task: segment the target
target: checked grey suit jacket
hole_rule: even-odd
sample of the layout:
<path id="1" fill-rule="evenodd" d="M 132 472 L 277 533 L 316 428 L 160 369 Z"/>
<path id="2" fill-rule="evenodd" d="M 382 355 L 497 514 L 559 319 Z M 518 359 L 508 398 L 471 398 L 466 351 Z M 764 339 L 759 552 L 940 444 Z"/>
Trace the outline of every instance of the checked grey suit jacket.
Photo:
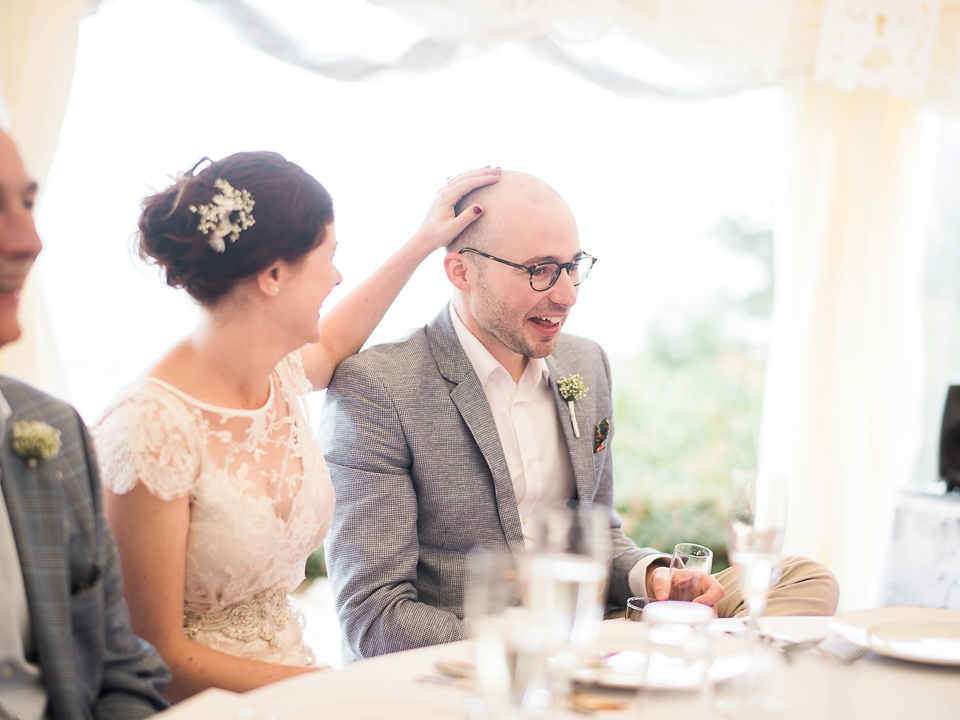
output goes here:
<path id="1" fill-rule="evenodd" d="M 85 426 L 74 408 L 18 381 L 0 376 L 0 389 L 12 409 L 0 447 L 0 481 L 20 559 L 39 664 L 49 700 L 49 712 L 54 720 L 106 719 L 127 720 L 146 717 L 168 706 L 160 694 L 171 676 L 154 648 L 133 634 L 122 592 L 119 559 L 112 535 L 103 517 L 98 467 Z M 20 421 L 42 421 L 61 431 L 62 445 L 58 456 L 40 461 L 33 467 L 13 452 L 10 439 L 13 424 Z"/>
<path id="2" fill-rule="evenodd" d="M 466 555 L 474 546 L 521 556 L 525 551 L 515 492 L 493 417 L 479 380 L 456 337 L 447 307 L 430 323 L 399 342 L 376 346 L 341 363 L 326 393 L 319 435 L 336 491 L 336 509 L 327 542 L 327 565 L 343 636 L 343 653 L 345 661 L 462 639 Z M 596 342 L 564 334 L 546 364 L 570 455 L 579 501 L 612 506 L 612 461 L 609 435 L 604 447 L 595 452 L 595 426 L 606 419 L 613 434 L 609 362 Z M 616 513 L 611 509 L 612 564 L 608 595 L 622 606 L 631 594 L 626 576 L 635 563 L 653 549 L 638 549 L 623 535 Z M 574 437 L 567 404 L 556 392 L 557 378 L 578 372 L 589 389 L 586 397 L 576 402 L 580 438 Z"/>

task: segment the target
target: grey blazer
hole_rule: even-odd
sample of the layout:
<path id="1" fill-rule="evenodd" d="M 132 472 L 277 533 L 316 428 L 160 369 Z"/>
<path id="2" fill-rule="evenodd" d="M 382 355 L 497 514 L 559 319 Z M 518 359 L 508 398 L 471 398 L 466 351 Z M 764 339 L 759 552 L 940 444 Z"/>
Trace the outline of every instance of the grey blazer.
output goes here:
<path id="1" fill-rule="evenodd" d="M 521 556 L 525 549 L 514 489 L 492 414 L 479 380 L 456 337 L 447 307 L 431 323 L 398 342 L 376 346 L 341 363 L 326 393 L 319 435 L 336 491 L 336 509 L 327 542 L 327 563 L 343 637 L 343 654 L 346 661 L 407 649 L 463 639 L 465 555 L 476 546 Z M 570 454 L 579 501 L 612 506 L 612 409 L 609 362 L 598 344 L 586 339 L 563 335 L 546 363 Z M 612 553 L 609 599 L 622 605 L 630 594 L 627 575 L 636 562 L 654 549 L 639 549 L 623 534 L 616 513 L 611 509 Z M 556 379 L 574 373 L 580 374 L 590 392 L 576 404 L 580 438 L 574 437 L 567 404 L 556 392 Z M 603 420 L 609 428 L 604 436 L 598 426 Z"/>
<path id="2" fill-rule="evenodd" d="M 20 382 L 0 376 L 0 389 L 14 412 L 6 424 L 6 436 L 0 443 L 0 481 L 20 559 L 38 659 L 49 700 L 49 714 L 56 720 L 96 718 L 121 720 L 146 717 L 168 706 L 161 694 L 171 674 L 154 649 L 133 634 L 122 594 L 119 560 L 113 537 L 102 515 L 100 482 L 96 460 L 83 422 L 72 407 Z M 33 467 L 13 452 L 10 439 L 13 424 L 21 420 L 44 422 L 60 430 L 62 446 L 56 457 L 40 461 Z"/>

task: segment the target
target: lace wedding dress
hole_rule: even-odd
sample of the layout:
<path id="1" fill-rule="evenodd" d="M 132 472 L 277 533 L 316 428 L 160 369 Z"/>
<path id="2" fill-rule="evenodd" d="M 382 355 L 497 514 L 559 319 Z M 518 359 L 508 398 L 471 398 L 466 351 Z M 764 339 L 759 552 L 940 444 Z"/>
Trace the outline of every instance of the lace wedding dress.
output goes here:
<path id="1" fill-rule="evenodd" d="M 276 663 L 310 665 L 315 658 L 302 639 L 303 619 L 287 595 L 303 581 L 305 560 L 322 542 L 332 518 L 334 495 L 327 466 L 310 431 L 303 396 L 310 392 L 298 351 L 285 358 L 272 373 L 269 399 L 257 410 L 224 409 L 194 399 L 159 379 L 145 377 L 123 390 L 109 405 L 93 430 L 105 486 L 121 495 L 141 484 L 164 501 L 189 495 L 191 513 L 185 560 L 184 633 L 201 644 L 241 657 Z"/>

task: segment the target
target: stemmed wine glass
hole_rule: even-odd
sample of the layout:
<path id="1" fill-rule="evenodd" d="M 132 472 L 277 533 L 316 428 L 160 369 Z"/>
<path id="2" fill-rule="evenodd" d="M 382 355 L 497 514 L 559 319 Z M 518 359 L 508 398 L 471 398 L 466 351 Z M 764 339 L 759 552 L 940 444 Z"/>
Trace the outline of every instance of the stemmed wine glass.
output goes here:
<path id="1" fill-rule="evenodd" d="M 728 517 L 728 550 L 731 561 L 737 567 L 741 591 L 747 606 L 746 626 L 752 650 L 754 673 L 759 659 L 761 639 L 759 619 L 765 608 L 769 592 L 781 555 L 787 512 L 787 477 L 776 473 L 762 474 L 752 471 L 734 470 L 731 475 Z M 756 681 L 752 693 L 744 702 L 750 706 L 768 706 L 772 711 L 779 704 L 774 697 L 767 697 L 756 692 Z"/>
<path id="2" fill-rule="evenodd" d="M 747 625 L 755 632 L 759 631 L 758 619 L 764 610 L 773 575 L 780 558 L 786 521 L 787 505 L 787 479 L 781 474 L 759 474 L 753 471 L 733 470 L 731 480 L 728 519 L 728 550 L 731 560 L 738 570 L 741 590 L 747 605 L 748 615 Z"/>

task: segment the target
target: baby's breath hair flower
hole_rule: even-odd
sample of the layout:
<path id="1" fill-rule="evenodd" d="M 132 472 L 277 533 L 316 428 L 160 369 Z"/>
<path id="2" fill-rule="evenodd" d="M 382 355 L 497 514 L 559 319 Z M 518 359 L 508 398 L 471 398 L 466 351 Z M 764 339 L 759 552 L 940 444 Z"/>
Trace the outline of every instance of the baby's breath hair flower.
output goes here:
<path id="1" fill-rule="evenodd" d="M 559 378 L 557 382 L 557 388 L 561 397 L 567 401 L 575 436 L 576 438 L 580 437 L 579 429 L 575 411 L 574 401 L 585 397 L 587 392 L 587 388 L 579 374 L 575 374 Z"/>
<path id="2" fill-rule="evenodd" d="M 24 459 L 31 468 L 37 465 L 38 460 L 52 458 L 57 456 L 61 447 L 61 432 L 43 421 L 19 421 L 13 424 L 12 433 L 12 447 L 15 453 Z"/>
<path id="3" fill-rule="evenodd" d="M 190 205 L 188 209 L 199 216 L 198 230 L 209 237 L 207 242 L 217 253 L 224 253 L 226 246 L 225 239 L 235 243 L 241 232 L 254 225 L 255 221 L 252 212 L 255 201 L 247 190 L 233 188 L 224 178 L 217 178 L 213 183 L 221 192 L 214 195 L 211 203 L 198 206 Z"/>

